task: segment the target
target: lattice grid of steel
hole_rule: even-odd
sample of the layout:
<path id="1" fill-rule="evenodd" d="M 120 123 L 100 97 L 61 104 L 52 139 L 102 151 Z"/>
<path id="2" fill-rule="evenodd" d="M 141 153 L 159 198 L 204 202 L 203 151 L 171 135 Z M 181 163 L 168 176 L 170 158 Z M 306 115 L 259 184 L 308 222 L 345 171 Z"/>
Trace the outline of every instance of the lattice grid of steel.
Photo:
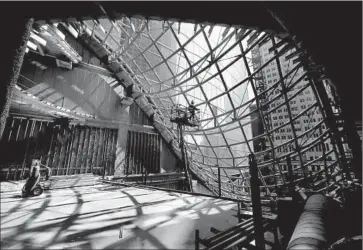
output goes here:
<path id="1" fill-rule="evenodd" d="M 79 40 L 89 45 L 103 62 L 115 75 L 114 79 L 137 94 L 130 96 L 136 100 L 141 96 L 144 101 L 136 101 L 153 121 L 164 139 L 172 138 L 172 148 L 179 153 L 177 128 L 170 121 L 172 107 L 176 105 L 188 106 L 192 100 L 200 110 L 200 126 L 196 128 L 185 128 L 184 137 L 191 170 L 209 186 L 213 191 L 217 192 L 220 182 L 222 196 L 244 199 L 249 196 L 248 155 L 252 153 L 256 155 L 261 186 L 267 194 L 286 184 L 291 176 L 288 172 L 290 164 L 297 184 L 307 182 L 306 186 L 316 191 L 328 191 L 347 178 L 349 160 L 346 155 L 348 149 L 340 137 L 334 116 L 339 110 L 327 102 L 334 102 L 332 91 L 322 73 L 311 64 L 305 53 L 293 39 L 278 38 L 268 33 L 242 27 L 211 26 L 200 23 L 177 23 L 169 21 L 152 21 L 140 18 L 131 18 L 125 17 L 119 20 L 106 19 L 64 23 L 57 24 L 65 27 Z M 74 63 L 79 63 L 79 58 L 69 55 Z M 49 30 L 56 29 L 54 25 L 48 25 Z M 124 96 L 124 91 L 119 91 L 120 96 Z M 116 81 L 108 81 L 111 85 Z"/>

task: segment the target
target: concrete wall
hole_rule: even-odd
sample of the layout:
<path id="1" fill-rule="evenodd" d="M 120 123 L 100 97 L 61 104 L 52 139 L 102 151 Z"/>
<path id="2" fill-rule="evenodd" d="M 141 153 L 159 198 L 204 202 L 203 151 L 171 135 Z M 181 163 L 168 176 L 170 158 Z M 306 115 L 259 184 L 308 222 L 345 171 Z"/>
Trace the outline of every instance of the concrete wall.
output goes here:
<path id="1" fill-rule="evenodd" d="M 20 77 L 19 81 L 22 85 L 27 87 L 29 92 L 57 105 L 73 110 L 94 115 L 101 120 L 110 120 L 118 122 L 118 135 L 115 166 L 115 176 L 124 174 L 124 165 L 128 130 L 137 128 L 143 130 L 149 130 L 155 133 L 157 131 L 150 127 L 144 127 L 140 125 L 130 124 L 130 116 L 141 115 L 140 113 L 136 114 L 130 114 L 130 107 L 121 104 L 121 99 L 108 84 L 104 79 L 95 74 L 82 69 L 75 68 L 72 70 L 57 68 L 49 68 L 42 70 L 30 64 L 25 64 L 21 73 L 25 77 Z M 171 172 L 177 167 L 176 160 L 163 141 L 161 153 L 161 172 Z"/>
<path id="2" fill-rule="evenodd" d="M 162 147 L 161 150 L 161 173 L 168 172 L 172 172 L 177 166 L 177 161 L 176 159 L 168 148 L 165 142 L 162 142 L 161 147 Z"/>
<path id="3" fill-rule="evenodd" d="M 21 77 L 19 77 L 19 82 L 30 89 L 28 91 L 40 97 L 43 97 L 57 105 L 77 111 L 81 112 L 85 112 L 96 116 L 100 119 L 113 120 L 119 120 L 123 111 L 121 108 L 121 99 L 113 90 L 105 80 L 96 74 L 81 69 L 75 68 L 72 70 L 57 68 L 49 68 L 42 70 L 32 65 L 27 64 L 21 71 Z"/>

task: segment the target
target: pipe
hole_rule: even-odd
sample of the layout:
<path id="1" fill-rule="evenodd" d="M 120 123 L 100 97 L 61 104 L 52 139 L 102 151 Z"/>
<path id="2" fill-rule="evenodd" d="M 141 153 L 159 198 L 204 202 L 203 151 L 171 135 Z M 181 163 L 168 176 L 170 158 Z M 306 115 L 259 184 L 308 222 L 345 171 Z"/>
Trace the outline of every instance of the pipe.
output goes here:
<path id="1" fill-rule="evenodd" d="M 329 245 L 328 244 L 328 237 L 326 223 L 327 225 L 327 220 L 328 198 L 321 194 L 315 194 L 310 197 L 307 201 L 304 207 L 303 213 L 301 215 L 293 233 L 287 248 L 287 250 L 298 249 L 327 249 Z"/>

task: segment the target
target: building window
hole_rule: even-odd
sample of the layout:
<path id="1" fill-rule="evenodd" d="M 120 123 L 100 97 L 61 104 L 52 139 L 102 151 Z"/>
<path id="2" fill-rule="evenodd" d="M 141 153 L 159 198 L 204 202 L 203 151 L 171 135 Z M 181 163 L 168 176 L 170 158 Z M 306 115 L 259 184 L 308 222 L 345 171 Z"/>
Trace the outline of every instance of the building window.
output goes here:
<path id="1" fill-rule="evenodd" d="M 311 155 L 310 158 L 310 160 L 313 160 L 314 159 Z"/>
<path id="2" fill-rule="evenodd" d="M 294 124 L 300 124 L 300 121 L 296 120 L 295 122 L 294 120 Z"/>

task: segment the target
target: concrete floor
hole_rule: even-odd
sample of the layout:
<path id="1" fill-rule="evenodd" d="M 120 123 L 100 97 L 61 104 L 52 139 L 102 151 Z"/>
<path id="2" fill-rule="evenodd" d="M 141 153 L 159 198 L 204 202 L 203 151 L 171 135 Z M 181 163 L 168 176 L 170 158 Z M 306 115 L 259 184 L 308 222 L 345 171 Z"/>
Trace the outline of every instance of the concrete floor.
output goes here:
<path id="1" fill-rule="evenodd" d="M 236 224 L 235 212 L 230 210 L 236 207 L 235 203 L 216 199 L 159 191 L 152 191 L 143 189 L 105 186 L 98 186 L 46 191 L 42 196 L 23 199 L 19 197 L 19 192 L 1 193 L 1 249 L 8 249 L 194 249 L 194 242 L 195 230 L 199 229 L 202 238 L 212 235 L 209 231 L 210 226 L 220 229 L 224 229 Z M 122 235 L 120 239 L 120 230 Z"/>

